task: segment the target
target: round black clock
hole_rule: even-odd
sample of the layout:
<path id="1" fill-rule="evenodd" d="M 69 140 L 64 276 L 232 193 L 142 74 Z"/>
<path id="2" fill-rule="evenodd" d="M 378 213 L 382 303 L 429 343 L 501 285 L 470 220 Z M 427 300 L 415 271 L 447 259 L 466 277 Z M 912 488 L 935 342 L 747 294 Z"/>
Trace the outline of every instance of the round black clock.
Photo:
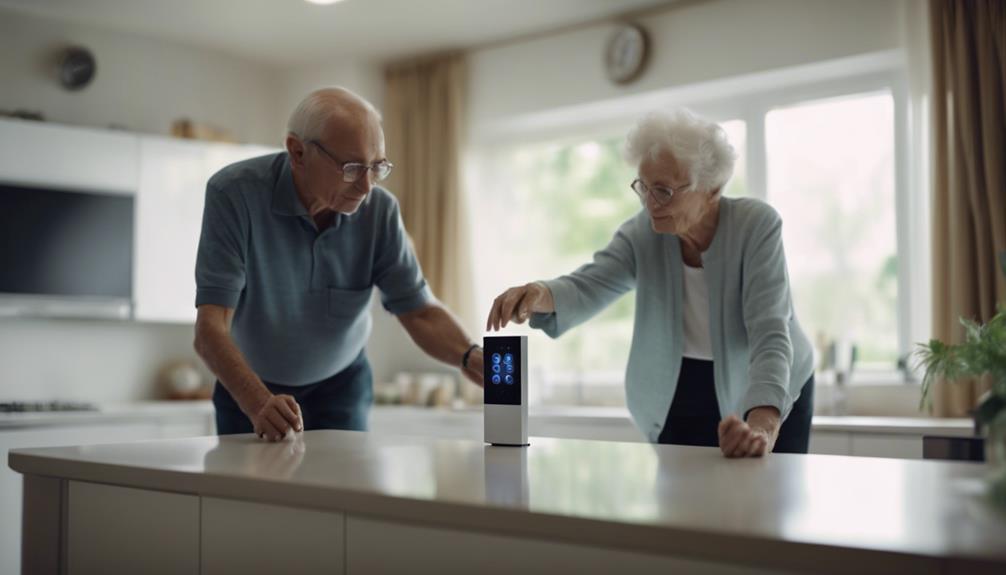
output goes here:
<path id="1" fill-rule="evenodd" d="M 96 62 L 92 53 L 84 47 L 72 47 L 65 50 L 59 66 L 59 77 L 61 85 L 68 90 L 78 90 L 83 88 L 91 82 L 96 72 Z"/>

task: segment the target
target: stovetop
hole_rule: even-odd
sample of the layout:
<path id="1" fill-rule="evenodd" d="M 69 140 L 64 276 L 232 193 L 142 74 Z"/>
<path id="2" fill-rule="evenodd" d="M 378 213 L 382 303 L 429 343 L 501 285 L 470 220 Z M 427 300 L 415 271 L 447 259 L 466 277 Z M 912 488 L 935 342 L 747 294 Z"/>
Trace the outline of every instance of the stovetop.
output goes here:
<path id="1" fill-rule="evenodd" d="M 99 411 L 96 405 L 84 402 L 64 401 L 44 401 L 34 402 L 15 401 L 11 402 L 0 402 L 0 413 L 23 413 L 46 412 L 76 412 Z"/>

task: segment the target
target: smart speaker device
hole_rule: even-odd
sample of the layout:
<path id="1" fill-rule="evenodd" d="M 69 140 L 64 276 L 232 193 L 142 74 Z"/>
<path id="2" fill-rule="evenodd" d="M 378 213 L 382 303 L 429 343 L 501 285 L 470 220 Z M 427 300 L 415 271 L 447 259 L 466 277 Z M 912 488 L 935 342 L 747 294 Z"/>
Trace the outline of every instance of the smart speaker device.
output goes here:
<path id="1" fill-rule="evenodd" d="M 484 428 L 485 442 L 495 445 L 508 446 L 528 446 L 527 417 L 528 400 L 527 395 L 527 336 L 485 336 L 484 341 Z"/>

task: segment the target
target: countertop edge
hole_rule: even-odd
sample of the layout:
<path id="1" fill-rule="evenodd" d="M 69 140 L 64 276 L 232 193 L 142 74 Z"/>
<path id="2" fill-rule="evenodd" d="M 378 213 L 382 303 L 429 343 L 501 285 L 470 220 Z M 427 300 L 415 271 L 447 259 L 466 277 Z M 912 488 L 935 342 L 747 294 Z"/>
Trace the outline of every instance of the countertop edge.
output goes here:
<path id="1" fill-rule="evenodd" d="M 908 550 L 875 549 L 786 540 L 733 533 L 714 532 L 671 526 L 620 522 L 587 517 L 542 513 L 521 509 L 456 502 L 431 501 L 322 486 L 304 485 L 292 490 L 271 488 L 290 485 L 275 480 L 235 478 L 226 475 L 175 470 L 155 470 L 111 464 L 55 458 L 13 450 L 8 457 L 8 466 L 19 473 L 132 488 L 317 510 L 452 530 L 475 530 L 483 533 L 599 547 L 681 558 L 790 570 L 809 570 L 820 573 L 846 573 L 850 564 L 855 564 L 859 573 L 917 572 L 939 570 L 956 561 L 995 565 L 995 560 L 987 557 L 939 556 Z"/>

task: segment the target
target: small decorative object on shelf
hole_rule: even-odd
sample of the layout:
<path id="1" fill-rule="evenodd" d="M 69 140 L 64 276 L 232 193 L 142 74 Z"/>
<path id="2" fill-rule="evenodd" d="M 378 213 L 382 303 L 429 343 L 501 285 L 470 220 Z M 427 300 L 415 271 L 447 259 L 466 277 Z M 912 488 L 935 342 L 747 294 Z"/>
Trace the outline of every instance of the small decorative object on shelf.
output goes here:
<path id="1" fill-rule="evenodd" d="M 171 362 L 162 367 L 158 375 L 158 383 L 169 399 L 209 399 L 212 394 L 212 387 L 205 379 L 193 362 L 185 360 Z"/>
<path id="2" fill-rule="evenodd" d="M 0 117 L 12 118 L 16 119 L 36 121 L 42 122 L 46 120 L 41 111 L 35 111 L 20 109 L 16 109 L 14 110 L 0 110 Z"/>
<path id="3" fill-rule="evenodd" d="M 180 118 L 171 123 L 171 135 L 178 138 L 227 143 L 237 143 L 237 140 L 227 131 L 205 123 L 197 122 L 191 120 L 187 118 Z"/>

